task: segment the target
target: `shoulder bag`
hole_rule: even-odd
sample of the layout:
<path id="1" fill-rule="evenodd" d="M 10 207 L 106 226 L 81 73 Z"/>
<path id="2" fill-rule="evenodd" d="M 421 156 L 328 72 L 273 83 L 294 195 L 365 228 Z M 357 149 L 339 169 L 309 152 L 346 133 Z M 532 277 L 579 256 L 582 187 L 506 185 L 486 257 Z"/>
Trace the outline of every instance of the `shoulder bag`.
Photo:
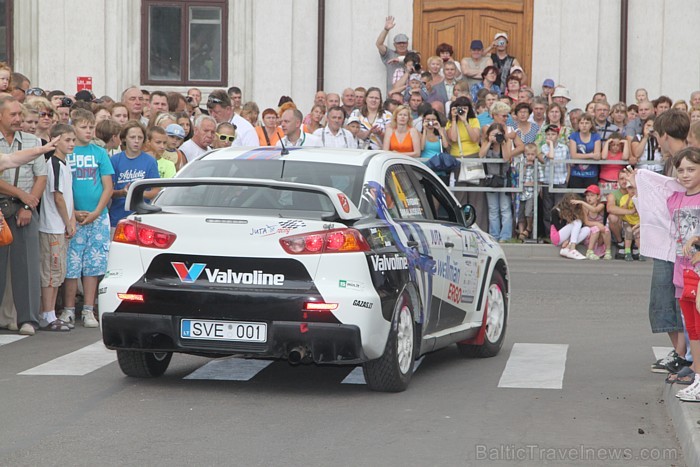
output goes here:
<path id="1" fill-rule="evenodd" d="M 464 156 L 461 140 L 461 136 L 459 133 L 459 121 L 456 122 L 458 136 L 457 140 L 459 148 L 460 158 L 460 168 L 457 180 L 459 182 L 464 182 L 472 184 L 479 184 L 481 180 L 486 177 L 482 162 L 472 162 L 469 158 Z"/>

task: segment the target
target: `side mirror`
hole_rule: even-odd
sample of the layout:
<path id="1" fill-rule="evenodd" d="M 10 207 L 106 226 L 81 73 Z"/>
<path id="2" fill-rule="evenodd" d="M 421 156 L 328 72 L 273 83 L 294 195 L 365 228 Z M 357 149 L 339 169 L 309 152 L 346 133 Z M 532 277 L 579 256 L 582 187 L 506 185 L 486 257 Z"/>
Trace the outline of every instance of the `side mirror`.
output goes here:
<path id="1" fill-rule="evenodd" d="M 462 207 L 462 211 L 464 216 L 464 224 L 467 228 L 471 227 L 474 223 L 476 219 L 476 212 L 474 207 L 470 204 L 467 204 Z"/>

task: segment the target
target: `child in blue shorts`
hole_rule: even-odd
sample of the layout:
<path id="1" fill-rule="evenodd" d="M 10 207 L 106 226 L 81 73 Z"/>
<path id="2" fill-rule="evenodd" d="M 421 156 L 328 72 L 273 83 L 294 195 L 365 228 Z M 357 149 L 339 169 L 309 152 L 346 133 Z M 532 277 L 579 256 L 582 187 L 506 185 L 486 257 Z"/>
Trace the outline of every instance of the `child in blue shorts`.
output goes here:
<path id="1" fill-rule="evenodd" d="M 82 278 L 84 301 L 82 321 L 84 327 L 93 328 L 99 327 L 94 315 L 94 310 L 99 276 L 105 275 L 110 238 L 110 225 L 107 207 L 113 191 L 112 175 L 114 171 L 106 151 L 91 142 L 95 126 L 95 117 L 91 112 L 81 109 L 75 109 L 70 115 L 75 130 L 76 144 L 74 151 L 67 159 L 73 178 L 73 194 L 77 227 L 76 232 L 68 247 L 65 287 L 64 310 L 59 319 L 74 326 L 75 318 L 75 300 L 79 278 Z"/>

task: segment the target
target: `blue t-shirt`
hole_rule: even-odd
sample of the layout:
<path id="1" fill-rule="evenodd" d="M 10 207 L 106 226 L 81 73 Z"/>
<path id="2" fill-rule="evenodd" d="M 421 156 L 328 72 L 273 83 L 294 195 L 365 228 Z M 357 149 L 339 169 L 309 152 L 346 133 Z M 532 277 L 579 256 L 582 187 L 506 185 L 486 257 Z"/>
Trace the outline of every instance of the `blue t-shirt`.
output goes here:
<path id="1" fill-rule="evenodd" d="M 76 146 L 72 154 L 67 155 L 66 159 L 67 163 L 71 170 L 73 186 L 74 209 L 77 211 L 94 211 L 99 203 L 100 198 L 103 192 L 102 176 L 111 175 L 115 174 L 107 153 L 103 148 L 91 143 L 85 146 Z M 103 213 L 107 212 L 107 207 L 101 212 Z"/>
<path id="2" fill-rule="evenodd" d="M 591 133 L 589 142 L 584 142 L 581 140 L 579 132 L 575 132 L 571 134 L 569 139 L 575 142 L 578 154 L 585 154 L 592 153 L 594 150 L 595 143 L 601 139 L 597 133 Z M 571 176 L 574 176 L 582 178 L 594 178 L 598 176 L 599 172 L 599 165 L 579 164 L 573 164 L 571 167 Z"/>
<path id="3" fill-rule="evenodd" d="M 120 190 L 124 188 L 135 181 L 145 179 L 156 179 L 160 178 L 156 160 L 151 156 L 144 152 L 132 159 L 128 157 L 125 152 L 121 152 L 111 157 L 111 163 L 114 169 L 113 179 L 114 183 L 114 190 Z M 126 197 L 120 197 L 118 198 L 113 198 L 109 211 L 111 227 L 115 227 L 119 221 L 132 212 L 124 209 Z"/>

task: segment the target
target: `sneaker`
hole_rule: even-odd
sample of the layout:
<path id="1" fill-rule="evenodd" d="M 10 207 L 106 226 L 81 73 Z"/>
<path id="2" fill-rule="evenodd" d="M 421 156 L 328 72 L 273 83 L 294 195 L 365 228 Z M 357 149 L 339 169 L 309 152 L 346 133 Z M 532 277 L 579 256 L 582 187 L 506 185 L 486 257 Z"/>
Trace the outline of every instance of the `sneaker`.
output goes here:
<path id="1" fill-rule="evenodd" d="M 568 252 L 571 251 L 567 248 L 561 248 L 559 253 L 561 257 L 568 258 Z"/>
<path id="2" fill-rule="evenodd" d="M 66 323 L 69 328 L 72 329 L 75 327 L 75 312 L 70 310 L 66 310 L 64 309 L 60 316 L 57 318 L 59 319 L 65 323 Z"/>
<path id="3" fill-rule="evenodd" d="M 675 350 L 673 350 L 666 356 L 658 360 L 651 365 L 651 371 L 657 373 L 668 373 L 668 369 L 665 366 L 679 357 Z"/>
<path id="4" fill-rule="evenodd" d="M 605 254 L 603 258 L 605 260 L 612 260 L 611 250 L 606 250 Z"/>
<path id="5" fill-rule="evenodd" d="M 624 259 L 625 261 L 630 262 L 634 261 L 633 257 L 631 253 L 627 253 L 626 255 L 625 253 Z"/>
<path id="6" fill-rule="evenodd" d="M 646 257 L 640 254 L 638 257 L 638 260 L 642 262 L 646 261 Z"/>
<path id="7" fill-rule="evenodd" d="M 587 258 L 577 250 L 575 249 L 568 249 L 567 254 L 567 258 L 577 260 L 583 260 Z"/>
<path id="8" fill-rule="evenodd" d="M 19 334 L 22 335 L 31 336 L 35 335 L 36 330 L 35 329 L 33 325 L 29 323 L 24 323 L 19 329 Z"/>
<path id="9" fill-rule="evenodd" d="M 593 250 L 588 250 L 585 257 L 590 260 L 598 260 L 600 259 L 598 255 L 597 256 Z"/>
<path id="10" fill-rule="evenodd" d="M 677 355 L 676 358 L 672 360 L 665 365 L 666 370 L 670 373 L 677 373 L 684 367 L 690 366 L 692 363 Z"/>
<path id="11" fill-rule="evenodd" d="M 700 394 L 700 374 L 696 373 L 694 382 L 686 388 L 680 390 L 676 393 L 676 397 L 681 399 L 684 398 L 698 397 Z"/>
<path id="12" fill-rule="evenodd" d="M 87 328 L 97 328 L 99 325 L 98 321 L 95 319 L 94 314 L 92 311 L 83 311 L 82 314 L 82 318 L 83 326 Z"/>

